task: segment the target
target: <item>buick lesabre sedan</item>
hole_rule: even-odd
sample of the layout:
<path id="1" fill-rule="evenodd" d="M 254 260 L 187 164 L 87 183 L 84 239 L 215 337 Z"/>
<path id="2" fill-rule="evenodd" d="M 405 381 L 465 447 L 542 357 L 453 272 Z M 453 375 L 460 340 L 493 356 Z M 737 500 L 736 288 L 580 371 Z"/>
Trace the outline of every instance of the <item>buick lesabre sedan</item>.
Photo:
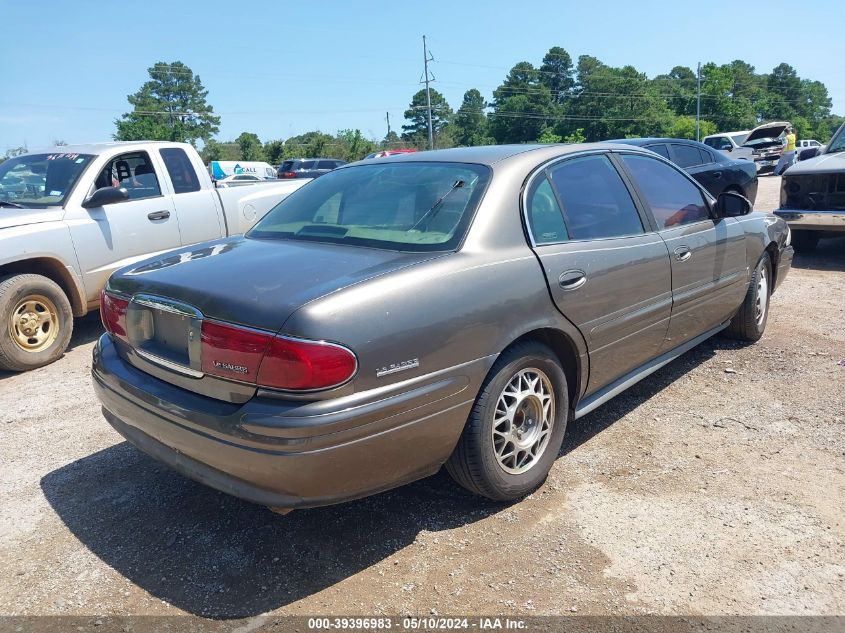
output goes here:
<path id="1" fill-rule="evenodd" d="M 278 509 L 323 505 L 364 496 L 430 475 L 444 465 L 459 483 L 475 493 L 502 501 L 520 498 L 541 485 L 558 454 L 567 425 L 722 329 L 745 342 L 758 340 L 766 327 L 770 296 L 788 273 L 792 257 L 787 224 L 771 214 L 751 213 L 749 201 L 733 192 L 713 199 L 696 181 L 662 157 L 635 146 L 604 144 L 479 147 L 393 156 L 339 168 L 291 194 L 244 236 L 184 248 L 118 271 L 104 289 L 102 316 L 107 330 L 94 350 L 93 379 L 107 421 L 135 446 L 188 476 L 234 495 Z"/>

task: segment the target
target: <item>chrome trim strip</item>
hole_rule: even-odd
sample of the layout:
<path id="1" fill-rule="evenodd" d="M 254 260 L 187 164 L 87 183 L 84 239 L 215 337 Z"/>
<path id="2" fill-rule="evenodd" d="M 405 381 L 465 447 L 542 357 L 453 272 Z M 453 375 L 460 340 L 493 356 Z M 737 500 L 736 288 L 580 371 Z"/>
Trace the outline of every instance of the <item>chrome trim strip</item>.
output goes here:
<path id="1" fill-rule="evenodd" d="M 655 358 L 625 375 L 582 400 L 575 409 L 573 419 L 577 419 L 589 413 L 638 382 L 650 375 L 702 342 L 729 326 L 729 321 L 706 332 Z"/>
<path id="2" fill-rule="evenodd" d="M 133 347 L 133 351 L 142 358 L 150 362 L 180 374 L 199 379 L 205 377 L 204 373 L 179 364 L 150 353 L 138 348 Z"/>
<path id="3" fill-rule="evenodd" d="M 199 319 L 203 319 L 203 314 L 197 309 L 187 304 L 164 297 L 142 294 L 137 294 L 132 297 L 131 301 L 144 306 L 163 311 Z"/>

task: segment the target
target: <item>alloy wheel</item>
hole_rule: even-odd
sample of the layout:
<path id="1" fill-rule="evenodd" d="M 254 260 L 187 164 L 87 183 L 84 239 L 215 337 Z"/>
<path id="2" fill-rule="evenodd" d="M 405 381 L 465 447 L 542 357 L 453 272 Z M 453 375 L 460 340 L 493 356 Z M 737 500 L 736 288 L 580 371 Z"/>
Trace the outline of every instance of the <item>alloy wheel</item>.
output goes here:
<path id="1" fill-rule="evenodd" d="M 510 474 L 522 474 L 532 468 L 538 461 L 545 450 L 550 438 L 555 417 L 555 401 L 554 392 L 549 379 L 545 373 L 535 368 L 527 368 L 519 371 L 510 379 L 499 396 L 494 414 L 492 433 L 493 446 L 497 462 L 504 471 Z"/>

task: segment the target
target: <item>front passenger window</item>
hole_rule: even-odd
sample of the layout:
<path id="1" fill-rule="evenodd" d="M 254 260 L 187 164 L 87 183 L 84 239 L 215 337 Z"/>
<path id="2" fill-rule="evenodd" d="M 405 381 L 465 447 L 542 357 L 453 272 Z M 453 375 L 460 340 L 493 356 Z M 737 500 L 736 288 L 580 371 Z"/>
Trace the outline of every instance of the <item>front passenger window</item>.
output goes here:
<path id="1" fill-rule="evenodd" d="M 670 228 L 702 221 L 710 218 L 709 209 L 700 190 L 683 175 L 674 168 L 655 159 L 645 156 L 629 154 L 623 154 L 621 158 L 629 170 L 651 209 L 657 223 L 658 230 Z"/>
<path id="2" fill-rule="evenodd" d="M 161 192 L 158 180 L 150 158 L 147 152 L 132 152 L 119 155 L 107 164 L 96 180 L 95 186 L 99 188 L 111 186 L 125 188 L 129 195 L 130 200 L 161 196 Z"/>

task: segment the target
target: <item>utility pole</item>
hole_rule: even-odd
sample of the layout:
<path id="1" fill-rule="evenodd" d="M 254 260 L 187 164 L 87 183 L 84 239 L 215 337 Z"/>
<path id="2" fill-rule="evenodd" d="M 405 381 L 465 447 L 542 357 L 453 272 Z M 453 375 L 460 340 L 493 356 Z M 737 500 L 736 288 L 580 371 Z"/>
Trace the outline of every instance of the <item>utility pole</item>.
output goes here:
<path id="1" fill-rule="evenodd" d="M 697 98 L 696 121 L 696 141 L 700 141 L 700 115 L 701 93 L 701 65 L 698 61 L 697 72 Z"/>
<path id="2" fill-rule="evenodd" d="M 430 59 L 427 49 L 426 38 L 423 34 L 424 60 L 424 79 L 426 94 L 427 120 L 428 134 L 428 143 L 429 151 L 433 149 L 432 106 L 431 105 L 430 87 L 429 83 L 435 79 L 429 75 L 428 64 L 433 58 L 433 55 Z"/>
<path id="3" fill-rule="evenodd" d="M 387 136 L 385 137 L 389 139 L 391 130 L 390 125 L 389 112 L 386 112 L 387 132 Z"/>

